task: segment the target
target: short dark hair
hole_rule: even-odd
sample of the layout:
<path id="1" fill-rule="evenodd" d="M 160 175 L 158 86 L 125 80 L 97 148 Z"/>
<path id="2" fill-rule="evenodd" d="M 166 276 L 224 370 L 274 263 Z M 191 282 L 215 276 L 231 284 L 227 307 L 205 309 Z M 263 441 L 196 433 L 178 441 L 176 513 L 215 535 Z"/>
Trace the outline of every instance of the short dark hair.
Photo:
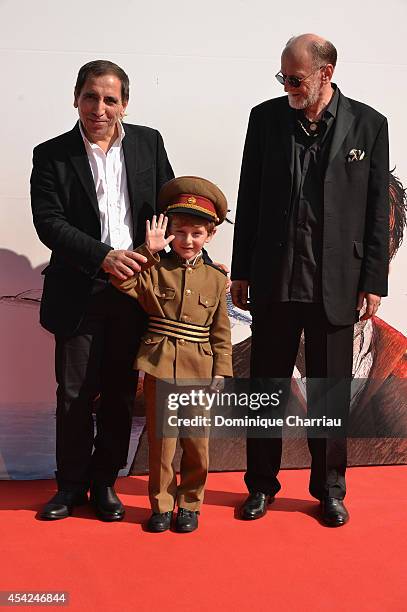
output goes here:
<path id="1" fill-rule="evenodd" d="M 94 60 L 83 65 L 79 70 L 74 91 L 75 97 L 78 98 L 87 79 L 92 76 L 115 75 L 121 82 L 121 94 L 122 102 L 128 102 L 129 98 L 129 79 L 127 74 L 116 64 L 107 60 Z"/>
<path id="2" fill-rule="evenodd" d="M 337 58 L 337 51 L 334 45 L 330 41 L 326 40 L 323 42 L 319 42 L 315 41 L 311 43 L 309 48 L 311 55 L 314 66 L 324 66 L 330 63 L 334 67 L 336 66 Z"/>
<path id="3" fill-rule="evenodd" d="M 407 196 L 406 191 L 398 177 L 393 174 L 395 169 L 395 168 L 389 172 L 389 191 L 390 213 L 390 235 L 389 254 L 390 260 L 392 260 L 400 247 L 402 243 L 405 228 L 407 224 Z"/>

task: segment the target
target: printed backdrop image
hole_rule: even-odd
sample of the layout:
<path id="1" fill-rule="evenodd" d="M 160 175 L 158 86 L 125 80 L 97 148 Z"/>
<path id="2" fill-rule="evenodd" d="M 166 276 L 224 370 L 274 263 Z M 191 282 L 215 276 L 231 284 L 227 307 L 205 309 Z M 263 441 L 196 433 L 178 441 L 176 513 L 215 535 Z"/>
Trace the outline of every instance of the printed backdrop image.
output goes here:
<path id="1" fill-rule="evenodd" d="M 330 39 L 338 49 L 338 61 L 333 80 L 345 95 L 370 105 L 388 118 L 390 142 L 390 245 L 389 296 L 383 299 L 377 318 L 355 325 L 353 376 L 359 383 L 352 398 L 351 415 L 354 420 L 377 428 L 377 437 L 349 440 L 350 464 L 407 463 L 407 437 L 380 437 L 381 422 L 390 417 L 397 421 L 398 433 L 407 431 L 407 357 L 406 282 L 407 256 L 406 221 L 407 156 L 405 150 L 405 101 L 407 97 L 407 66 L 404 40 L 407 6 L 403 0 L 390 0 L 375 10 L 366 11 L 366 4 L 344 0 L 334 18 L 327 18 L 327 3 L 316 0 L 309 11 L 300 0 L 276 5 L 265 0 L 209 0 L 203 5 L 179 0 L 149 4 L 138 0 L 122 2 L 118 18 L 108 1 L 57 3 L 46 0 L 0 1 L 0 18 L 3 28 L 0 50 L 7 103 L 2 116 L 3 143 L 0 182 L 0 479 L 54 478 L 55 418 L 54 338 L 38 325 L 43 279 L 41 272 L 48 264 L 50 253 L 39 241 L 32 224 L 29 190 L 33 146 L 73 128 L 78 116 L 73 104 L 73 89 L 79 67 L 92 59 L 108 59 L 120 65 L 130 77 L 130 98 L 125 122 L 151 126 L 161 132 L 175 175 L 202 175 L 217 184 L 227 196 L 232 222 L 235 215 L 241 158 L 250 109 L 264 100 L 283 95 L 283 88 L 273 76 L 280 70 L 280 52 L 291 35 L 312 31 Z M 235 376 L 247 377 L 249 373 L 251 315 L 235 308 L 228 297 Z M 132 435 L 127 465 L 120 474 L 145 473 L 147 453 L 140 381 L 135 404 Z M 212 440 L 211 470 L 245 469 L 244 439 Z M 209 249 L 212 260 L 230 265 L 233 233 L 233 224 L 223 224 Z M 290 440 L 284 453 L 284 467 L 301 467 L 310 464 L 305 440 Z M 299 414 L 306 411 L 303 351 L 300 347 L 293 382 Z"/>

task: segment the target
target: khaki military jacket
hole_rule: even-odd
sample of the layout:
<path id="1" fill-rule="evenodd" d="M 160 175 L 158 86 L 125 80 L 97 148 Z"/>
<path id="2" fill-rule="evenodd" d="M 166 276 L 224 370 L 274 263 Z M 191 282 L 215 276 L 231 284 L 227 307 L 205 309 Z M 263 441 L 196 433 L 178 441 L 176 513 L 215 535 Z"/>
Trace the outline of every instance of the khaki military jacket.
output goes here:
<path id="1" fill-rule="evenodd" d="M 209 379 L 216 375 L 223 376 L 232 376 L 232 351 L 230 327 L 226 304 L 226 284 L 227 280 L 222 272 L 199 259 L 195 265 L 188 264 L 174 254 L 161 259 L 157 254 L 153 256 L 144 244 L 135 250 L 147 257 L 147 261 L 142 267 L 142 271 L 130 279 L 123 281 L 111 276 L 111 282 L 119 290 L 136 299 L 149 315 L 201 326 L 210 326 L 209 341 L 199 343 L 167 336 L 149 331 L 143 336 L 134 367 L 158 378 L 172 381 L 182 379 L 196 380 Z"/>

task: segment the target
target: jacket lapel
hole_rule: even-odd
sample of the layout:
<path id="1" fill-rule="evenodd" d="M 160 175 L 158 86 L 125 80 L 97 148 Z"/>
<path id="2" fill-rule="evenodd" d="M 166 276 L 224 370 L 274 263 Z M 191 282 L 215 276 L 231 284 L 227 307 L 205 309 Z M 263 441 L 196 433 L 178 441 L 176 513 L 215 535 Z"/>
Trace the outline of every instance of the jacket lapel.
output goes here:
<path id="1" fill-rule="evenodd" d="M 295 129 L 294 120 L 294 114 L 291 110 L 287 101 L 286 105 L 284 108 L 282 120 L 280 123 L 281 136 L 283 145 L 289 166 L 291 177 L 291 186 L 293 181 L 294 167 L 294 152 L 295 140 L 294 133 Z"/>
<path id="2" fill-rule="evenodd" d="M 68 156 L 80 180 L 85 191 L 92 205 L 99 219 L 99 208 L 92 173 L 86 151 L 79 128 L 79 124 L 77 123 L 71 133 L 71 145 L 68 152 Z"/>
<path id="3" fill-rule="evenodd" d="M 136 166 L 137 156 L 136 154 L 137 140 L 132 133 L 127 125 L 124 124 L 125 135 L 122 143 L 125 161 L 127 180 L 127 184 L 129 196 L 133 213 L 134 215 L 135 197 L 137 191 L 136 182 Z"/>
<path id="4" fill-rule="evenodd" d="M 339 92 L 340 97 L 338 103 L 337 113 L 332 141 L 328 161 L 328 167 L 337 154 L 343 143 L 354 121 L 354 116 L 350 109 L 349 103 L 346 97 Z"/>

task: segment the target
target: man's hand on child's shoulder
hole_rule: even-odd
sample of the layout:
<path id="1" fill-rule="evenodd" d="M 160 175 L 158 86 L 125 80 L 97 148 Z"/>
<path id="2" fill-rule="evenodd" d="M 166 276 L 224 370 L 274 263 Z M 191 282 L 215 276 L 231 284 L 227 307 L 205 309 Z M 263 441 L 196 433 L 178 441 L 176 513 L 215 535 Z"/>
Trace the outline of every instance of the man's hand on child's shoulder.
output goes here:
<path id="1" fill-rule="evenodd" d="M 230 270 L 225 264 L 217 262 L 214 262 L 213 265 L 219 268 L 224 271 L 227 276 L 226 288 L 226 292 L 229 292 L 230 290 L 231 285 L 231 281 L 229 277 Z"/>

